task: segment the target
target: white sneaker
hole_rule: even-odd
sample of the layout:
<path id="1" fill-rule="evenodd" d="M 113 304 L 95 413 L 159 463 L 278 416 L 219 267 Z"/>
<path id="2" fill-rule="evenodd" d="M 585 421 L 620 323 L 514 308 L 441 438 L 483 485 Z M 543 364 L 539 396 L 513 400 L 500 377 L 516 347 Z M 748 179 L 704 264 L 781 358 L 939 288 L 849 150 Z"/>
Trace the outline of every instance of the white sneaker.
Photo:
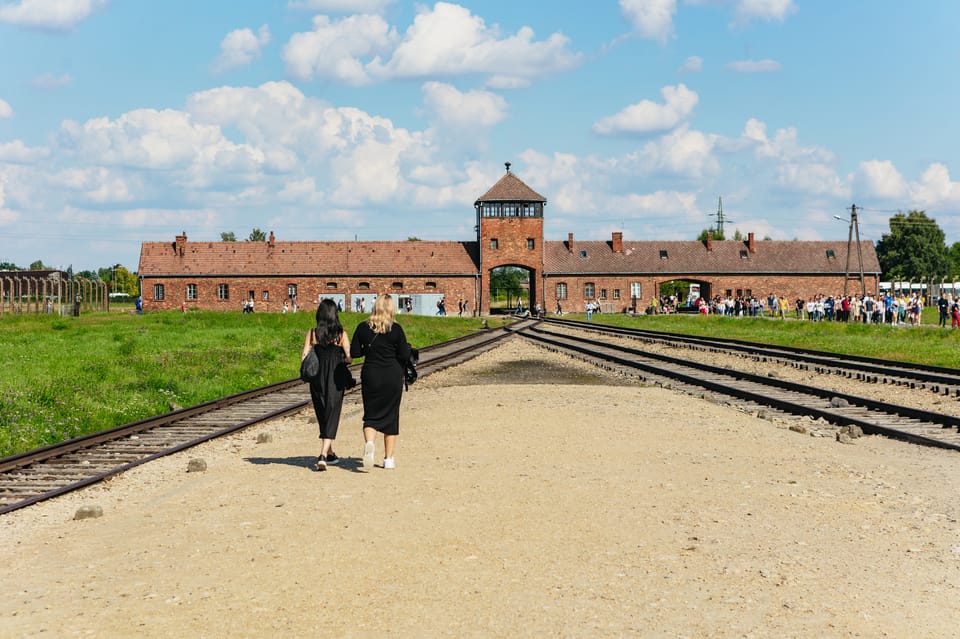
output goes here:
<path id="1" fill-rule="evenodd" d="M 369 441 L 364 443 L 363 462 L 363 468 L 371 468 L 374 464 L 375 446 L 373 441 Z"/>
<path id="2" fill-rule="evenodd" d="M 383 469 L 395 469 L 395 461 L 393 457 L 389 458 L 384 458 L 383 463 Z"/>

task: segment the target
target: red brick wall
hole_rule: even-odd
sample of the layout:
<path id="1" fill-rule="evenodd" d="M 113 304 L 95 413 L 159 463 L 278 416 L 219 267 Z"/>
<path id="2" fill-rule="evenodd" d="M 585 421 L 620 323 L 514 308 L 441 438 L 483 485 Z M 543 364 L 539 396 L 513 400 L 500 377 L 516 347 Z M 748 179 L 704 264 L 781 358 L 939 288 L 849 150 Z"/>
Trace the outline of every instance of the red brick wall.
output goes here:
<path id="1" fill-rule="evenodd" d="M 519 266 L 528 269 L 530 273 L 530 293 L 533 303 L 544 300 L 543 295 L 539 290 L 543 271 L 543 217 L 530 217 L 488 218 L 480 217 L 481 233 L 481 260 L 482 264 L 481 287 L 482 308 L 484 312 L 488 311 L 490 288 L 490 273 L 492 269 L 502 266 Z M 497 240 L 498 247 L 493 250 L 492 245 L 493 238 Z M 533 239 L 533 248 L 528 248 L 528 239 Z"/>

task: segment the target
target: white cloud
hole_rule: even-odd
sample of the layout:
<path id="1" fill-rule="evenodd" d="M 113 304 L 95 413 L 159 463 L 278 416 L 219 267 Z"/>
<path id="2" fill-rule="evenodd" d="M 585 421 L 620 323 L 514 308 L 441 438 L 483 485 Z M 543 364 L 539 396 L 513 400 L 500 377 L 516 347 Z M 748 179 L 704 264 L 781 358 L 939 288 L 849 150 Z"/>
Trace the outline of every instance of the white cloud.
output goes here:
<path id="1" fill-rule="evenodd" d="M 438 82 L 429 82 L 423 85 L 424 102 L 434 121 L 448 128 L 488 128 L 504 120 L 506 116 L 507 104 L 503 97 L 487 91 L 477 90 L 461 92 L 451 85 Z"/>
<path id="2" fill-rule="evenodd" d="M 264 24 L 258 30 L 256 34 L 249 28 L 239 29 L 232 31 L 225 36 L 221 43 L 221 52 L 213 66 L 215 72 L 222 72 L 247 65 L 260 55 L 261 49 L 270 42 L 270 33 L 268 25 Z"/>
<path id="3" fill-rule="evenodd" d="M 754 19 L 783 22 L 788 15 L 797 11 L 797 7 L 792 0 L 737 0 L 734 11 L 736 22 L 742 24 Z"/>
<path id="4" fill-rule="evenodd" d="M 53 90 L 71 85 L 73 80 L 69 74 L 64 74 L 58 77 L 50 73 L 45 73 L 34 77 L 31 81 L 31 85 L 36 88 L 43 90 Z"/>
<path id="5" fill-rule="evenodd" d="M 933 163 L 925 170 L 919 181 L 910 185 L 910 189 L 915 205 L 925 209 L 949 205 L 955 208 L 960 202 L 960 183 L 952 182 L 947 166 L 941 163 Z"/>
<path id="6" fill-rule="evenodd" d="M 861 185 L 864 196 L 895 199 L 902 197 L 907 192 L 907 183 L 891 161 L 869 160 L 860 163 Z"/>
<path id="7" fill-rule="evenodd" d="M 673 16 L 676 12 L 676 0 L 620 0 L 620 7 L 622 12 L 632 24 L 636 32 L 643 38 L 656 40 L 663 44 L 673 35 Z"/>
<path id="8" fill-rule="evenodd" d="M 615 115 L 602 118 L 593 125 L 593 131 L 601 135 L 609 135 L 646 133 L 672 129 L 688 118 L 699 100 L 697 93 L 688 89 L 683 83 L 676 86 L 665 86 L 660 90 L 665 102 L 661 105 L 647 99 L 627 107 Z"/>
<path id="9" fill-rule="evenodd" d="M 684 63 L 679 69 L 681 73 L 694 73 L 701 72 L 703 68 L 703 59 L 699 56 L 691 56 L 686 59 Z"/>
<path id="10" fill-rule="evenodd" d="M 378 14 L 383 12 L 386 7 L 394 2 L 394 0 L 293 0 L 287 4 L 290 8 L 295 9 L 324 12 L 332 12 Z"/>
<path id="11" fill-rule="evenodd" d="M 9 103 L 2 99 L 0 99 L 0 119 L 9 118 L 13 116 L 14 112 L 12 108 Z"/>
<path id="12" fill-rule="evenodd" d="M 439 1 L 431 10 L 421 7 L 411 26 L 402 37 L 379 16 L 357 14 L 336 21 L 324 16 L 314 17 L 314 29 L 310 32 L 293 34 L 285 47 L 283 57 L 289 72 L 298 79 L 327 78 L 358 85 L 395 78 L 420 78 L 472 74 L 489 75 L 491 85 L 500 88 L 527 86 L 533 78 L 546 73 L 570 69 L 580 64 L 581 56 L 568 50 L 569 38 L 556 32 L 545 40 L 536 41 L 532 29 L 523 26 L 514 36 L 501 37 L 496 27 L 490 27 L 464 7 Z"/>
<path id="13" fill-rule="evenodd" d="M 15 140 L 7 143 L 0 143 L 0 162 L 18 164 L 32 164 L 49 156 L 50 152 L 48 148 L 44 147 L 28 147 L 20 140 Z"/>
<path id="14" fill-rule="evenodd" d="M 76 24 L 85 19 L 95 12 L 106 6 L 108 0 L 20 0 L 15 2 L 0 4 L 0 21 L 21 26 L 60 31 L 66 31 L 72 29 Z"/>
<path id="15" fill-rule="evenodd" d="M 717 141 L 717 136 L 705 134 L 699 131 L 689 130 L 685 124 L 656 141 L 647 143 L 636 157 L 640 160 L 643 170 L 668 173 L 680 177 L 699 179 L 706 175 L 711 175 L 719 172 L 719 163 L 712 153 Z"/>
<path id="16" fill-rule="evenodd" d="M 775 60 L 765 59 L 757 61 L 746 60 L 730 62 L 725 66 L 734 71 L 744 73 L 754 73 L 777 72 L 781 70 L 782 65 Z"/>
<path id="17" fill-rule="evenodd" d="M 122 172 L 101 167 L 68 168 L 51 178 L 51 182 L 62 187 L 78 193 L 84 199 L 90 202 L 99 204 L 131 202 L 135 199 L 134 193 L 143 190 L 143 183 L 138 174 L 122 174 Z"/>
<path id="18" fill-rule="evenodd" d="M 383 18 L 373 15 L 356 15 L 333 21 L 327 16 L 316 16 L 313 21 L 313 31 L 293 34 L 285 46 L 282 55 L 288 71 L 299 80 L 308 80 L 315 77 L 340 81 L 353 85 L 362 85 L 371 82 L 367 69 L 361 59 L 388 53 L 397 38 L 396 33 Z"/>

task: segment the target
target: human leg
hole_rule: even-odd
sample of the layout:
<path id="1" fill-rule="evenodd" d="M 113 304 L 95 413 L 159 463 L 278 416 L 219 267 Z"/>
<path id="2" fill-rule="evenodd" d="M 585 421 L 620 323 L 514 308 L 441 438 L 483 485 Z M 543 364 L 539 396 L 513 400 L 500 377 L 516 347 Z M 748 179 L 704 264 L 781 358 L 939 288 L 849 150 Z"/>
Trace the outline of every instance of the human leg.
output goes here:
<path id="1" fill-rule="evenodd" d="M 386 460 L 393 460 L 394 456 L 394 452 L 396 441 L 397 435 L 384 435 L 384 454 L 385 464 L 387 463 Z"/>
<path id="2" fill-rule="evenodd" d="M 372 467 L 374 462 L 375 446 L 374 442 L 377 431 L 373 428 L 368 426 L 364 426 L 363 429 L 364 444 L 363 459 L 363 464 L 364 468 L 368 468 Z"/>

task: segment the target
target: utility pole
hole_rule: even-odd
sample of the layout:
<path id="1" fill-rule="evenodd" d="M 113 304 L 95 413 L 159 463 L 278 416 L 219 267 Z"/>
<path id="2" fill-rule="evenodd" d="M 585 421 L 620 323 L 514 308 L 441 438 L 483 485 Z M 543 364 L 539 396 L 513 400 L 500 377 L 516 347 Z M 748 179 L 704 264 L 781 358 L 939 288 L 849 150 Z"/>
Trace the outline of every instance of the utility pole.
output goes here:
<path id="1" fill-rule="evenodd" d="M 718 208 L 716 214 L 707 214 L 712 217 L 715 216 L 717 220 L 717 233 L 719 237 L 725 237 L 723 227 L 725 222 L 734 222 L 724 217 L 722 206 L 722 196 L 718 196 Z"/>
<path id="2" fill-rule="evenodd" d="M 858 263 L 858 276 L 861 287 L 861 297 L 865 296 L 865 281 L 863 269 L 863 262 L 859 231 L 857 212 L 857 206 L 853 203 L 850 208 L 851 212 L 848 240 L 844 287 L 844 296 L 847 296 L 848 287 L 848 283 L 851 279 L 850 262 L 852 253 L 854 236 L 856 237 L 856 248 Z"/>

